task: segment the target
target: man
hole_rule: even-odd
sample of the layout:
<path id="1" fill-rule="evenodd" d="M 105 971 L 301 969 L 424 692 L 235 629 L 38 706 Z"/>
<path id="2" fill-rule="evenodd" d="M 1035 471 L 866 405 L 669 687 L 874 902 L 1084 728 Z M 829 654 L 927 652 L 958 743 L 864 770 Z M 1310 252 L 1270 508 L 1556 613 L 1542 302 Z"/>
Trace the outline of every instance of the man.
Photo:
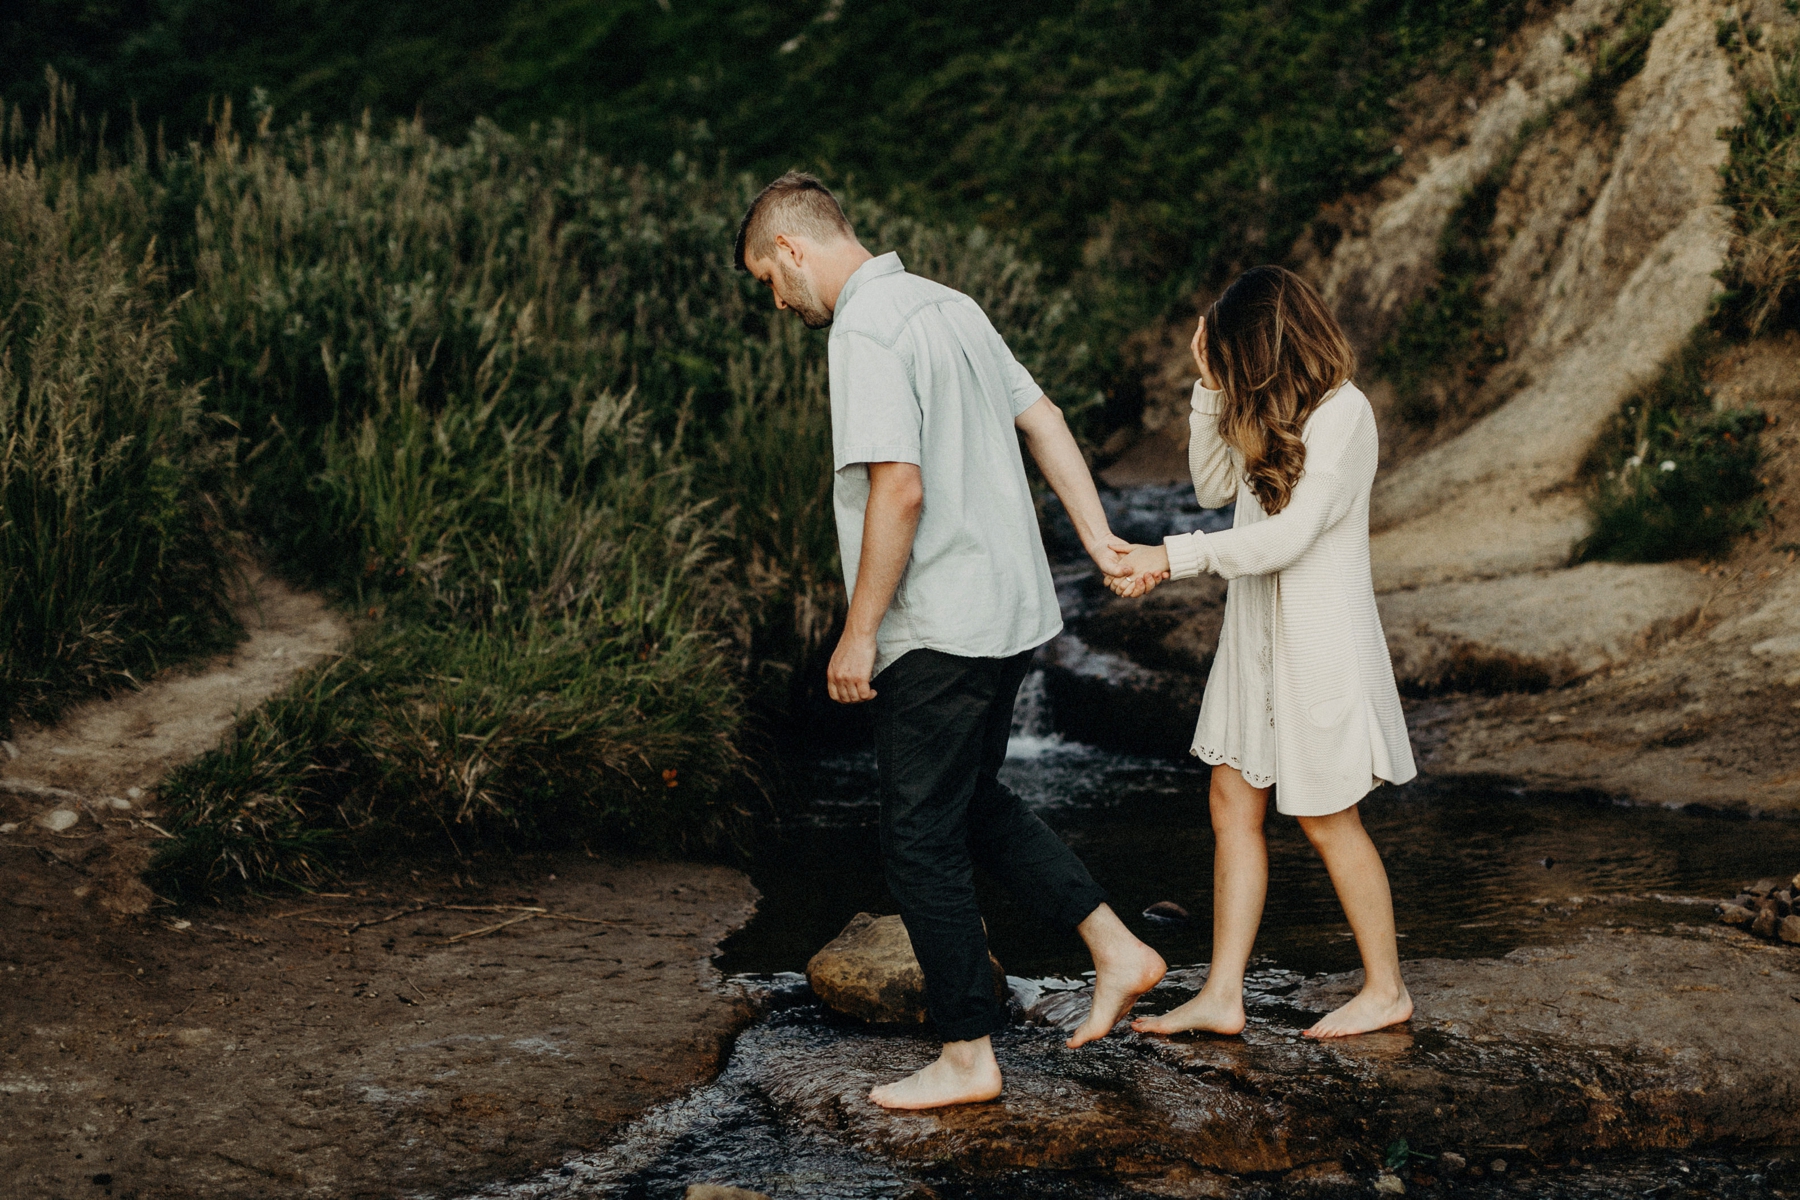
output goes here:
<path id="1" fill-rule="evenodd" d="M 907 272 L 895 253 L 875 257 L 860 244 L 835 198 L 816 178 L 790 171 L 761 191 L 742 222 L 735 246 L 737 265 L 771 288 L 778 308 L 794 310 L 811 329 L 828 327 L 837 526 L 850 604 L 846 627 L 828 667 L 828 692 L 838 703 L 874 702 L 885 875 L 924 973 L 929 1011 L 945 1044 L 939 1060 L 908 1078 L 873 1089 L 869 1098 L 887 1108 L 918 1109 L 993 1099 L 1003 1086 L 989 1036 L 1003 1024 L 973 886 L 973 866 L 983 866 L 1046 919 L 1075 928 L 1093 954 L 1097 978 L 1090 1016 L 1066 1043 L 1072 1048 L 1102 1037 L 1165 972 L 1163 959 L 1126 930 L 1079 859 L 999 780 L 1014 701 L 1034 650 L 1061 630 L 1060 615 L 1015 431 L 1023 438 L 1097 564 L 1110 575 L 1125 573 L 1087 467 L 1057 407 L 1036 387 L 973 299 Z"/>

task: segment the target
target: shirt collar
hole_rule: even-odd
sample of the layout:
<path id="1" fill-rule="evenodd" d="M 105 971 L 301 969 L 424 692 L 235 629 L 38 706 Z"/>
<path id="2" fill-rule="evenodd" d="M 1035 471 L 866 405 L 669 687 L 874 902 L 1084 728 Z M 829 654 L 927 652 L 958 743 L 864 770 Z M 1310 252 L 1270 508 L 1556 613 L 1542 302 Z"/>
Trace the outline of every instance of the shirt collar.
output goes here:
<path id="1" fill-rule="evenodd" d="M 845 283 L 839 294 L 833 313 L 834 320 L 843 313 L 853 295 L 865 282 L 882 276 L 904 272 L 905 268 L 896 252 L 889 252 L 872 258 L 857 269 Z"/>

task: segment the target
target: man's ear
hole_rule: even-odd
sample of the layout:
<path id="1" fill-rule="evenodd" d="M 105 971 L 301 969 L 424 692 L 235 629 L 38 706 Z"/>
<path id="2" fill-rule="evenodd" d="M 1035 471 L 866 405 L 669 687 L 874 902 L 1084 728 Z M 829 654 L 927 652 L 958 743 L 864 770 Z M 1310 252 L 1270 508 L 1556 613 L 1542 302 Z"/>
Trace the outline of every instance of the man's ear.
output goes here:
<path id="1" fill-rule="evenodd" d="M 802 264 L 805 256 L 805 251 L 802 243 L 789 238 L 787 234 L 777 234 L 774 239 L 775 250 L 778 255 L 785 254 L 792 265 L 797 268 Z"/>

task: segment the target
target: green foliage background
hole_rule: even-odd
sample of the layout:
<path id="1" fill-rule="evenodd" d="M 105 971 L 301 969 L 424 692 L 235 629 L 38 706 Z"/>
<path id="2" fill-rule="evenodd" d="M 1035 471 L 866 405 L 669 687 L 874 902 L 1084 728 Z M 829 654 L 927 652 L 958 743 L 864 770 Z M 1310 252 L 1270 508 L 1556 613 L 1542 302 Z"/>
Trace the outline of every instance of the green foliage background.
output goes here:
<path id="1" fill-rule="evenodd" d="M 219 116 L 219 97 L 271 105 L 277 122 L 423 116 L 427 130 L 453 139 L 484 115 L 515 131 L 536 120 L 566 119 L 583 143 L 618 162 L 664 164 L 675 154 L 764 176 L 798 164 L 916 217 L 1002 231 L 1077 291 L 1099 355 L 1083 388 L 1116 392 L 1108 348 L 1230 269 L 1281 256 L 1322 202 L 1373 180 L 1394 165 L 1395 97 L 1422 72 L 1471 70 L 1528 11 L 1526 0 L 1071 0 L 953 3 L 946 0 L 633 0 L 355 5 L 289 0 L 247 6 L 228 0 L 16 0 L 0 23 L 0 97 L 16 104 L 36 98 L 46 62 L 74 84 L 85 108 L 122 119 L 132 101 L 179 139 Z M 1113 395 L 1115 420 L 1130 417 L 1131 396 Z"/>

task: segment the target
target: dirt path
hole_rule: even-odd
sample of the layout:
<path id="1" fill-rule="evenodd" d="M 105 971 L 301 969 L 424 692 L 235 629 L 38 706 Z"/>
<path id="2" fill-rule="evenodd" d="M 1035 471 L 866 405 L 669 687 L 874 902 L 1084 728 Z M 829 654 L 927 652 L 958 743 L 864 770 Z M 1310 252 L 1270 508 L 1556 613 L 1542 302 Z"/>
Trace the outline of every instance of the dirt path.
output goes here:
<path id="1" fill-rule="evenodd" d="M 58 727 L 22 729 L 0 760 L 0 1197 L 164 1198 L 277 1196 L 380 1197 L 453 1191 L 555 1161 L 566 1151 L 595 1145 L 620 1123 L 710 1075 L 750 1012 L 710 966 L 718 943 L 752 914 L 757 893 L 742 873 L 714 865 L 608 863 L 581 857 L 393 867 L 331 895 L 183 911 L 156 900 L 138 877 L 158 840 L 155 785 L 169 768 L 217 744 L 234 719 L 344 642 L 346 627 L 320 600 L 263 577 L 241 616 L 250 636 L 231 655 L 153 680 L 143 691 L 83 706 Z"/>

